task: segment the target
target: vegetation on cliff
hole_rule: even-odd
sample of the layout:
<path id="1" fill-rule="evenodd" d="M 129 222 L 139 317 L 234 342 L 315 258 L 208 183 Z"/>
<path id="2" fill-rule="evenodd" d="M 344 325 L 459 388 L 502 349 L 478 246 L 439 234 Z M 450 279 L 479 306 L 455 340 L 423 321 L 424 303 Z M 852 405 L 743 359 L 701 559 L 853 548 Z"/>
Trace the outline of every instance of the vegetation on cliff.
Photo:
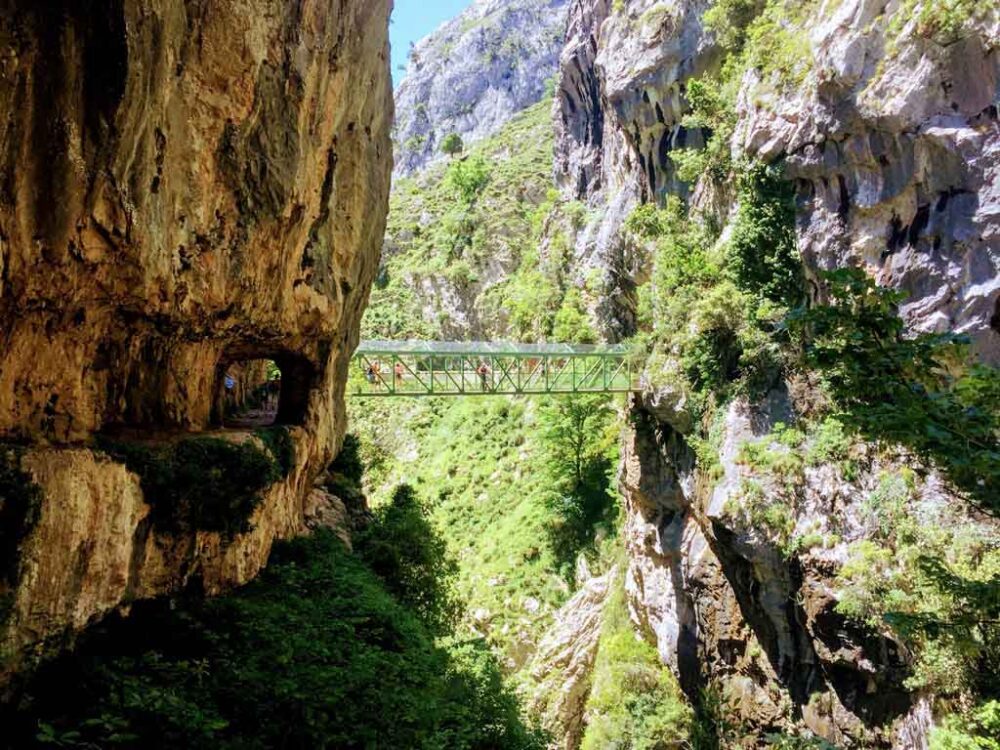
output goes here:
<path id="1" fill-rule="evenodd" d="M 691 736 L 692 712 L 669 668 L 663 664 L 655 648 L 636 635 L 629 616 L 622 577 L 620 572 L 613 584 L 603 611 L 602 629 L 592 679 L 592 686 L 586 703 L 587 723 L 580 750 L 605 750 L 612 747 L 629 748 L 636 750 L 654 750 L 686 746 Z"/>
<path id="2" fill-rule="evenodd" d="M 360 542 L 360 555 L 351 555 L 334 535 L 326 531 L 276 547 L 268 567 L 258 580 L 232 595 L 208 600 L 192 593 L 175 601 L 137 604 L 128 619 L 113 617 L 90 632 L 76 650 L 42 669 L 20 700 L 4 717 L 4 746 L 250 748 L 302 747 L 506 748 L 524 750 L 542 747 L 542 736 L 522 721 L 517 700 L 504 685 L 497 660 L 479 639 L 435 641 L 435 635 L 446 632 L 451 570 L 442 542 L 407 489 L 401 487 Z"/>
<path id="3" fill-rule="evenodd" d="M 497 134 L 469 148 L 463 156 L 433 167 L 416 176 L 397 180 L 393 187 L 383 261 L 361 329 L 366 338 L 432 338 L 441 334 L 538 340 L 551 336 L 559 322 L 576 341 L 593 337 L 578 319 L 583 291 L 568 275 L 572 232 L 581 226 L 586 211 L 580 204 L 559 199 L 551 182 L 553 139 L 550 117 L 551 104 L 547 99 L 517 115 Z"/>
<path id="4" fill-rule="evenodd" d="M 807 297 L 803 266 L 795 248 L 795 189 L 781 180 L 782 165 L 752 163 L 733 151 L 738 96 L 766 97 L 782 87 L 801 87 L 812 63 L 804 22 L 813 4 L 766 0 L 715 0 L 704 21 L 725 49 L 721 66 L 687 85 L 687 128 L 703 128 L 708 136 L 706 148 L 671 152 L 681 179 L 710 183 L 722 191 L 735 182 L 738 207 L 731 218 L 691 209 L 672 197 L 664 207 L 641 206 L 626 224 L 636 244 L 650 252 L 651 280 L 639 291 L 640 344 L 653 385 L 673 394 L 691 419 L 677 418 L 709 481 L 720 473 L 719 419 L 726 403 L 737 396 L 756 401 L 783 382 L 799 394 L 794 424 L 777 424 L 771 434 L 741 446 L 736 460 L 749 475 L 724 510 L 739 528 L 765 532 L 786 559 L 840 544 L 840 529 L 859 522 L 875 530 L 867 539 L 850 545 L 838 578 L 841 614 L 905 645 L 912 671 L 905 688 L 941 697 L 940 711 L 959 711 L 970 730 L 961 736 L 959 720 L 950 720 L 931 737 L 934 747 L 982 747 L 997 696 L 1000 565 L 995 525 L 1000 467 L 1000 376 L 995 368 L 973 365 L 962 336 L 908 333 L 898 312 L 902 296 L 877 285 L 860 269 L 844 269 L 816 278 Z M 807 473 L 825 466 L 832 480 L 851 487 L 862 463 L 870 468 L 874 462 L 914 464 L 918 471 L 938 470 L 960 496 L 948 507 L 918 499 L 912 474 L 886 475 L 874 493 L 853 487 L 863 497 L 866 518 L 824 518 L 815 529 L 802 531 Z M 923 4 L 912 32 L 936 36 L 961 27 L 975 14 L 971 4 Z M 898 11 L 892 29 L 897 36 L 908 13 Z"/>
<path id="5" fill-rule="evenodd" d="M 146 502 L 151 505 L 153 519 L 164 531 L 200 530 L 221 532 L 230 536 L 248 531 L 252 514 L 262 501 L 261 492 L 290 471 L 294 460 L 294 448 L 285 428 L 275 427 L 259 433 L 263 448 L 251 441 L 236 443 L 220 438 L 190 437 L 171 444 L 149 444 L 101 438 L 98 443 L 101 450 L 122 463 L 139 476 Z"/>

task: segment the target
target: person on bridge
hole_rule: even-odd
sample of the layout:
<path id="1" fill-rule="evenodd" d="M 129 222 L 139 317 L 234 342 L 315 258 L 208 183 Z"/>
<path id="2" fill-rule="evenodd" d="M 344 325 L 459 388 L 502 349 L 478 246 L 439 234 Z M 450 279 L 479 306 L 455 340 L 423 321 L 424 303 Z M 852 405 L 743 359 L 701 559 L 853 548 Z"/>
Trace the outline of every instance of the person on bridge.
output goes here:
<path id="1" fill-rule="evenodd" d="M 484 392 L 488 390 L 488 378 L 490 370 L 484 361 L 481 361 L 476 371 L 480 378 L 481 384 L 481 388 Z"/>
<path id="2" fill-rule="evenodd" d="M 376 377 L 376 373 L 375 364 L 369 363 L 366 370 L 366 378 L 369 384 L 373 386 L 376 385 L 377 378 Z"/>
<path id="3" fill-rule="evenodd" d="M 402 362 L 396 362 L 394 369 L 395 377 L 397 384 L 403 384 L 404 368 Z"/>

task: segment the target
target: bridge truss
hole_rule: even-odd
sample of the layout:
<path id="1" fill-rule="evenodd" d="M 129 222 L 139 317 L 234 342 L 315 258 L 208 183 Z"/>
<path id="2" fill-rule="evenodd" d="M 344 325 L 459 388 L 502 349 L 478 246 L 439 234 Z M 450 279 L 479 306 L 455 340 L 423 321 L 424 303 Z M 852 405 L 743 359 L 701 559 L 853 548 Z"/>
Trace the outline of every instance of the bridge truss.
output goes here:
<path id="1" fill-rule="evenodd" d="M 354 355 L 347 393 L 359 397 L 394 397 L 500 395 L 631 392 L 638 390 L 638 370 L 627 347 L 606 345 L 534 344 L 494 342 L 362 341 Z"/>

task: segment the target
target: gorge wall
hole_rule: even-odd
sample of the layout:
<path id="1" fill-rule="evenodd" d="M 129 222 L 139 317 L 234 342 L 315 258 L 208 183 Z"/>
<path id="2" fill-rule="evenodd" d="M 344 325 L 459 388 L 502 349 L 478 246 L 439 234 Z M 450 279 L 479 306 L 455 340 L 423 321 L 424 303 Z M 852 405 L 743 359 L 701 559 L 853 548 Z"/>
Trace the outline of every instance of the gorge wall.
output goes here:
<path id="1" fill-rule="evenodd" d="M 470 145 L 498 131 L 514 114 L 543 99 L 557 71 L 566 18 L 567 0 L 476 0 L 470 7 L 412 48 L 406 73 L 395 94 L 399 113 L 394 132 L 397 176 L 410 176 L 440 157 L 443 138 L 454 132 Z"/>
<path id="2" fill-rule="evenodd" d="M 249 580 L 263 567 L 273 540 L 302 532 L 306 497 L 338 447 L 344 428 L 343 386 L 382 243 L 392 160 L 389 132 L 393 114 L 387 47 L 388 0 L 278 3 L 250 0 L 203 3 L 134 1 L 35 3 L 9 0 L 0 12 L 0 175 L 0 434 L 4 438 L 5 477 L 25 489 L 20 499 L 8 489 L 1 505 L 5 570 L 0 578 L 3 677 L 114 608 L 196 584 L 212 593 Z M 191 434 L 218 434 L 232 443 L 258 442 L 249 432 L 215 433 L 223 373 L 232 362 L 273 359 L 283 372 L 278 423 L 287 426 L 295 454 L 283 477 L 266 488 L 247 528 L 235 534 L 163 528 L 155 521 L 137 475 L 94 447 L 94 435 L 112 433 L 149 444 L 166 444 Z"/>
<path id="3" fill-rule="evenodd" d="M 820 271 L 859 266 L 879 284 L 907 293 L 899 311 L 910 331 L 958 332 L 970 337 L 975 358 L 995 365 L 1000 359 L 1000 202 L 995 188 L 1000 164 L 1000 21 L 995 4 L 931 4 L 877 0 L 793 3 L 726 3 L 707 0 L 574 0 L 553 113 L 556 132 L 556 177 L 565 198 L 586 201 L 592 217 L 576 238 L 574 261 L 603 273 L 603 291 L 595 311 L 612 341 L 639 329 L 638 291 L 653 275 L 650 246 L 627 229 L 627 219 L 640 204 L 663 204 L 676 196 L 726 243 L 739 210 L 734 180 L 713 180 L 707 169 L 695 178 L 679 173 L 679 149 L 703 150 L 716 132 L 691 118 L 690 82 L 719 75 L 733 56 L 710 12 L 761 14 L 767 34 L 747 42 L 749 62 L 721 96 L 731 96 L 732 116 L 719 151 L 727 159 L 775 163 L 795 192 L 795 241 L 812 301 L 822 301 Z M 647 389 L 633 401 L 620 478 L 626 511 L 627 589 L 633 622 L 657 647 L 695 703 L 707 688 L 720 691 L 729 717 L 758 741 L 767 731 L 811 732 L 839 747 L 878 746 L 925 749 L 934 716 L 928 694 L 907 686 L 912 656 L 887 630 L 859 625 L 841 614 L 842 570 L 860 543 L 875 536 L 868 504 L 890 478 L 919 473 L 906 491 L 908 512 L 953 534 L 963 527 L 997 544 L 996 522 L 972 516 L 943 478 L 904 453 L 853 445 L 851 472 L 831 460 L 797 469 L 788 537 L 781 541 L 760 522 L 749 522 L 747 443 L 773 447 L 787 424 L 796 424 L 814 408 L 818 381 L 782 380 L 763 399 L 735 398 L 700 432 L 690 394 L 663 384 L 662 372 L 650 370 Z M 764 506 L 789 497 L 779 485 L 763 483 Z M 816 541 L 789 553 L 788 539 Z M 574 747 L 578 724 L 568 728 L 566 747 Z M 792 448 L 808 453 L 812 437 Z M 566 711 L 579 719 L 582 704 Z"/>

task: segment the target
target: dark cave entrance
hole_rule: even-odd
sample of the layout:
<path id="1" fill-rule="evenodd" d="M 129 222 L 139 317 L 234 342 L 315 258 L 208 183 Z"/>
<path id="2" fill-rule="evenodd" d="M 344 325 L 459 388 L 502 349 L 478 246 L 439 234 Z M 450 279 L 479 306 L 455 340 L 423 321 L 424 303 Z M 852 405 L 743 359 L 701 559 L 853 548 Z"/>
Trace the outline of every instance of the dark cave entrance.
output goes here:
<path id="1" fill-rule="evenodd" d="M 255 354 L 257 353 L 228 352 L 220 362 L 216 374 L 212 414 L 213 425 L 228 428 L 254 428 L 275 425 L 298 425 L 304 422 L 315 374 L 313 366 L 303 357 L 287 353 Z"/>

